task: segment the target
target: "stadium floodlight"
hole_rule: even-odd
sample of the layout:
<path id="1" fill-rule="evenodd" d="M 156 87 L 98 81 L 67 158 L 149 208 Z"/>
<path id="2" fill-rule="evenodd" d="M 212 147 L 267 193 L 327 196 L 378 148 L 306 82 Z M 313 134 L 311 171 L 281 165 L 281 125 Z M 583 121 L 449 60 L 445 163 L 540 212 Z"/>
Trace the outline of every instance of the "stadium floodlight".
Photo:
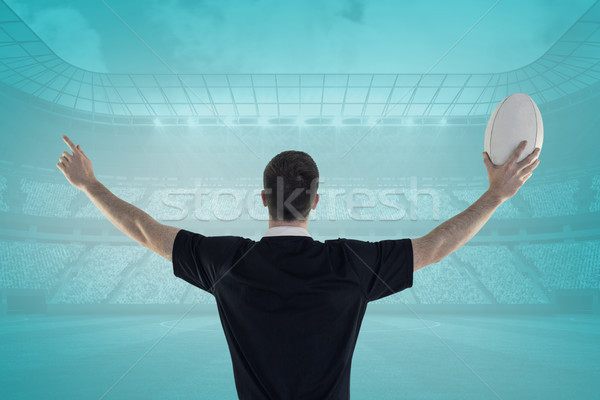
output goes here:
<path id="1" fill-rule="evenodd" d="M 153 122 L 154 122 L 154 125 L 159 126 L 161 125 L 161 122 L 159 118 L 155 118 Z"/>

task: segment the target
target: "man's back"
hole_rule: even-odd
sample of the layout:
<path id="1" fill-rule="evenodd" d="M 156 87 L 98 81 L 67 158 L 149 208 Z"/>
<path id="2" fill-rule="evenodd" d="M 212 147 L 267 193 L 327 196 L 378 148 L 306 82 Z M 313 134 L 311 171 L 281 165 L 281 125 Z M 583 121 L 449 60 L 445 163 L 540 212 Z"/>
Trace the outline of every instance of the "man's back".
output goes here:
<path id="1" fill-rule="evenodd" d="M 173 262 L 175 275 L 215 295 L 220 316 L 232 358 L 237 391 L 240 399 L 349 399 L 350 371 L 353 352 L 368 301 L 383 297 L 412 286 L 413 270 L 413 257 L 410 239 L 392 240 L 373 243 L 342 239 L 319 242 L 308 236 L 267 236 L 258 241 L 233 236 L 207 237 L 182 230 L 176 237 L 173 250 Z"/>

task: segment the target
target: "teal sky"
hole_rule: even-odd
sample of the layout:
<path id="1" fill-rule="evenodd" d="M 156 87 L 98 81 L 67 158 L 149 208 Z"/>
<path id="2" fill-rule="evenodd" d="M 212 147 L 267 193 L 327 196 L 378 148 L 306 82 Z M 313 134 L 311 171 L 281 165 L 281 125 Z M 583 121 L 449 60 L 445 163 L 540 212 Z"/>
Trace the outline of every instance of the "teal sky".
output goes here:
<path id="1" fill-rule="evenodd" d="M 105 0 L 176 72 L 233 73 L 301 72 L 306 73 L 388 73 L 425 72 L 493 4 L 496 0 L 416 1 L 381 0 L 377 1 L 345 0 L 325 1 L 223 0 L 190 1 L 182 0 L 131 0 L 125 1 Z M 158 60 L 109 10 L 100 0 L 6 0 L 9 4 L 59 56 L 80 67 L 101 72 L 159 73 L 168 71 Z M 520 67 L 538 58 L 593 4 L 594 0 L 504 0 L 431 72 L 500 72 Z"/>

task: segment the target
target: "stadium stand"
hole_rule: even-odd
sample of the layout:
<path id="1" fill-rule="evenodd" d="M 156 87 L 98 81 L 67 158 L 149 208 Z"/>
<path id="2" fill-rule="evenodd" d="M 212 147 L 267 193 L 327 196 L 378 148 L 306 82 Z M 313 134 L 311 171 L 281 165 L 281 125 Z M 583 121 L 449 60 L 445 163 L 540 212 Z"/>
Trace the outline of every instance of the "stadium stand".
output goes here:
<path id="1" fill-rule="evenodd" d="M 600 241 L 587 241 L 553 243 L 522 244 L 515 247 L 522 253 L 526 260 L 538 270 L 540 281 L 548 291 L 555 289 L 600 289 Z"/>
<path id="2" fill-rule="evenodd" d="M 9 210 L 9 206 L 7 203 L 5 198 L 7 190 L 7 179 L 3 176 L 0 175 L 0 212 L 8 212 Z"/>
<path id="3" fill-rule="evenodd" d="M 1 240 L 0 245 L 0 289 L 43 289 L 50 290 L 58 284 L 61 276 L 78 257 L 84 252 L 85 248 L 84 244 L 62 243 L 42 243 L 11 240 L 13 241 Z"/>
<path id="4" fill-rule="evenodd" d="M 455 252 L 457 258 L 471 267 L 478 278 L 494 297 L 497 302 L 503 304 L 535 304 L 547 302 L 547 300 L 535 290 L 534 284 L 530 278 L 519 271 L 515 257 L 507 247 L 496 245 L 471 245 L 467 244 Z"/>
<path id="5" fill-rule="evenodd" d="M 579 188 L 579 180 L 572 179 L 564 182 L 546 183 L 543 185 L 526 185 L 519 191 L 518 195 L 528 202 L 532 211 L 533 218 L 539 218 L 556 216 L 575 215 L 578 211 L 578 205 L 574 198 L 576 193 Z"/>
<path id="6" fill-rule="evenodd" d="M 174 276 L 169 262 L 141 247 L 133 245 L 96 245 L 86 251 L 86 245 L 79 243 L 48 243 L 2 240 L 0 244 L 0 289 L 46 289 L 48 293 L 56 293 L 49 299 L 50 303 L 87 304 L 107 303 L 118 304 L 173 304 L 197 302 L 214 305 L 214 297 L 193 287 L 190 293 L 188 285 Z M 587 240 L 571 242 L 555 242 L 515 245 L 515 254 L 505 245 L 467 245 L 439 263 L 417 272 L 412 290 L 387 297 L 377 302 L 386 304 L 414 303 L 427 304 L 542 304 L 548 301 L 547 296 L 555 289 L 600 289 L 600 275 L 597 270 L 600 263 L 600 241 Z M 519 254 L 527 264 L 534 266 L 534 276 L 530 276 L 518 263 Z M 544 293 L 535 290 L 537 284 Z"/>
<path id="7" fill-rule="evenodd" d="M 595 193 L 595 195 L 591 202 L 589 206 L 589 211 L 592 212 L 599 212 L 600 210 L 600 176 L 597 175 L 592 178 L 592 188 Z"/>
<path id="8" fill-rule="evenodd" d="M 85 253 L 81 260 L 77 263 L 78 267 L 69 272 L 69 277 L 60 288 L 52 300 L 57 303 L 106 303 L 112 291 L 116 289 L 123 277 L 122 272 L 130 265 L 140 259 L 146 250 L 140 246 L 121 246 L 97 245 Z"/>
<path id="9" fill-rule="evenodd" d="M 70 185 L 36 181 L 24 177 L 21 181 L 21 189 L 26 196 L 26 200 L 22 208 L 22 212 L 29 215 L 51 217 L 67 217 L 71 216 L 71 203 L 80 192 Z"/>
<path id="10" fill-rule="evenodd" d="M 116 295 L 111 298 L 109 302 L 117 304 L 177 304 L 182 302 L 189 285 L 185 282 L 175 277 L 173 274 L 172 266 L 170 262 L 154 253 L 149 252 L 148 256 L 136 264 L 130 274 L 128 274 Z"/>
<path id="11" fill-rule="evenodd" d="M 487 304 L 491 303 L 477 286 L 473 284 L 468 273 L 457 266 L 452 258 L 446 258 L 440 262 L 415 274 L 412 291 L 422 304 Z"/>

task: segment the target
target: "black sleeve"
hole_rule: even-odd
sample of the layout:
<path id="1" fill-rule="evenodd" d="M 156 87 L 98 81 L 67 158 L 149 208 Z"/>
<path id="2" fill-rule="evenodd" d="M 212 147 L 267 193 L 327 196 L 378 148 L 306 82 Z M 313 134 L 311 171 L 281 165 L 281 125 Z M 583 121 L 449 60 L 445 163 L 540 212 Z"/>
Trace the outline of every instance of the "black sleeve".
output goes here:
<path id="1" fill-rule="evenodd" d="M 396 240 L 386 240 L 375 242 L 352 240 L 344 240 L 342 244 L 345 248 L 346 256 L 355 271 L 365 295 L 368 301 L 374 301 L 412 287 L 414 267 L 412 243 L 410 239 L 400 239 Z"/>
<path id="2" fill-rule="evenodd" d="M 182 229 L 176 235 L 173 246 L 172 258 L 174 275 L 203 290 L 212 293 L 215 284 L 219 279 L 223 271 L 231 260 L 238 252 L 240 245 L 250 240 L 239 237 L 229 236 L 209 237 Z"/>

